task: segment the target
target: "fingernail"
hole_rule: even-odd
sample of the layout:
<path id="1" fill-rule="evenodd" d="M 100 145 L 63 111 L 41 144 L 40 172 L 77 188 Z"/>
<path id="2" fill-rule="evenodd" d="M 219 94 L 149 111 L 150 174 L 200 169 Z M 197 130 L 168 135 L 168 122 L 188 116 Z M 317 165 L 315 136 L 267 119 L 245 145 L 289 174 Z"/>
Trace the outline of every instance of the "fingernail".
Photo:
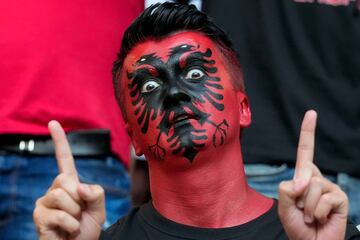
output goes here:
<path id="1" fill-rule="evenodd" d="M 304 207 L 304 201 L 300 199 L 300 200 L 297 201 L 296 204 L 298 208 L 303 209 Z"/>
<path id="2" fill-rule="evenodd" d="M 294 182 L 293 189 L 296 193 L 297 192 L 301 189 L 303 188 L 304 183 L 302 179 L 294 179 Z"/>
<path id="3" fill-rule="evenodd" d="M 90 192 L 90 188 L 88 184 L 80 183 L 80 187 L 82 188 L 85 193 L 89 193 Z"/>
<path id="4" fill-rule="evenodd" d="M 312 217 L 308 215 L 305 214 L 304 217 L 304 221 L 307 223 L 312 223 L 313 221 Z"/>

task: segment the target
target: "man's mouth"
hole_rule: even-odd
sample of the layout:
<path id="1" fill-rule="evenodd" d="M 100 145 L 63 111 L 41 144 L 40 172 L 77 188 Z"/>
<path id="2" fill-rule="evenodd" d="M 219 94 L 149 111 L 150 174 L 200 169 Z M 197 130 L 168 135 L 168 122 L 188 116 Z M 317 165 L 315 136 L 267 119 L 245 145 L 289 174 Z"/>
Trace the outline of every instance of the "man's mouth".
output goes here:
<path id="1" fill-rule="evenodd" d="M 196 119 L 195 116 L 192 115 L 187 113 L 183 113 L 179 114 L 175 114 L 172 120 L 170 121 L 171 125 L 177 126 L 184 123 L 188 122 L 188 120 L 195 119 Z"/>

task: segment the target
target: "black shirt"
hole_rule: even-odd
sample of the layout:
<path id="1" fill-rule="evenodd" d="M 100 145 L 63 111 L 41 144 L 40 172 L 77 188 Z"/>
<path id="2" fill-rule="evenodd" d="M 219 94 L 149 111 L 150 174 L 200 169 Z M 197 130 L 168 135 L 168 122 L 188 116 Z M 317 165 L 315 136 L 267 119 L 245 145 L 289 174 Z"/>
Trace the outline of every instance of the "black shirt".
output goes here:
<path id="1" fill-rule="evenodd" d="M 228 32 L 233 41 L 238 52 L 245 77 L 246 92 L 249 97 L 253 120 L 251 126 L 243 132 L 242 143 L 245 163 L 256 163 L 279 164 L 283 163 L 294 164 L 301 121 L 306 110 L 315 109 L 319 114 L 316 137 L 315 162 L 323 172 L 341 172 L 360 177 L 360 15 L 354 0 L 348 1 L 348 5 L 333 6 L 315 0 L 311 3 L 292 0 L 227 0 L 223 1 L 207 0 L 203 2 L 203 10 Z"/>
<path id="2" fill-rule="evenodd" d="M 127 217 L 121 219 L 104 232 L 102 234 L 100 238 L 102 240 L 119 239 L 117 240 L 182 240 L 186 239 L 197 240 L 248 240 L 261 239 L 263 240 L 288 239 L 283 228 L 277 213 L 277 202 L 275 201 L 271 209 L 261 216 L 247 223 L 238 226 L 218 229 L 202 228 L 197 228 L 176 223 L 163 217 L 156 211 L 151 203 L 147 203 L 141 207 L 133 209 Z M 360 234 L 354 226 L 349 224 L 347 230 L 347 234 L 346 239 L 360 239 Z"/>

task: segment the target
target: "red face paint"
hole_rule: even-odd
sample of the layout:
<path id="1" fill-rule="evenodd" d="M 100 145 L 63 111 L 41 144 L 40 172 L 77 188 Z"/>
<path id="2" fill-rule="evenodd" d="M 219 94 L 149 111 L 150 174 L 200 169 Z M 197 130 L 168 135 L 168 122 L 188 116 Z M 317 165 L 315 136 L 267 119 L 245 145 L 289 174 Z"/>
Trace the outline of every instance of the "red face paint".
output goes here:
<path id="1" fill-rule="evenodd" d="M 224 222 L 220 222 L 212 217 L 206 218 L 207 213 L 213 216 L 213 211 L 222 214 L 229 202 L 232 207 L 243 204 L 248 201 L 253 202 L 254 198 L 250 197 L 243 171 L 239 139 L 240 127 L 245 118 L 246 126 L 250 121 L 250 115 L 242 116 L 240 112 L 249 112 L 245 95 L 235 90 L 229 72 L 231 66 L 226 66 L 225 58 L 217 46 L 209 39 L 201 34 L 193 32 L 183 32 L 172 35 L 165 39 L 159 41 L 149 40 L 137 45 L 126 57 L 123 68 L 127 73 L 122 75 L 121 81 L 126 111 L 134 145 L 138 153 L 143 152 L 149 161 L 150 169 L 151 187 L 154 204 L 161 214 L 175 221 L 187 224 L 206 227 L 235 225 L 257 214 L 256 210 L 243 218 L 238 213 L 231 217 L 225 218 Z M 190 216 L 195 213 L 205 216 L 205 220 L 193 223 Z M 190 212 L 179 211 L 178 206 L 190 204 L 193 208 L 185 207 Z M 224 185 L 225 182 L 232 182 L 231 186 Z M 206 208 L 210 203 L 211 209 Z M 214 187 L 218 191 L 211 191 Z M 187 197 L 180 197 L 183 193 Z M 214 205 L 214 199 L 218 204 Z"/>
<path id="2" fill-rule="evenodd" d="M 144 42 L 133 49 L 126 59 L 125 66 L 127 73 L 122 80 L 128 84 L 124 92 L 127 106 L 128 118 L 141 149 L 149 158 L 164 161 L 175 156 L 183 158 L 184 164 L 195 161 L 198 154 L 210 147 L 214 148 L 222 146 L 230 137 L 238 137 L 239 129 L 238 117 L 239 111 L 235 92 L 228 74 L 226 73 L 223 61 L 215 44 L 207 38 L 197 33 L 180 33 L 159 42 L 151 41 Z"/>

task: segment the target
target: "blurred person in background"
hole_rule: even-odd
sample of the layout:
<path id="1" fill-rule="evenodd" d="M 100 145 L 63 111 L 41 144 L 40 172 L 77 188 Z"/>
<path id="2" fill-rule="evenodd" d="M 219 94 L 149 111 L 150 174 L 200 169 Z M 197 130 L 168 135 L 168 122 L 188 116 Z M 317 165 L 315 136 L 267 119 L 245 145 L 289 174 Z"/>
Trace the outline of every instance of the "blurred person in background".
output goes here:
<path id="1" fill-rule="evenodd" d="M 1 94 L 0 99 L 0 235 L 2 239 L 37 239 L 32 217 L 35 200 L 45 193 L 58 171 L 54 157 L 54 149 L 46 126 L 49 119 L 58 119 L 66 129 L 75 158 L 81 181 L 90 183 L 97 182 L 104 187 L 106 194 L 107 217 L 105 225 L 112 223 L 121 215 L 125 215 L 130 207 L 129 196 L 130 185 L 127 170 L 129 154 L 129 140 L 124 127 L 124 123 L 114 97 L 111 76 L 112 63 L 118 50 L 124 30 L 143 9 L 144 2 L 131 0 L 91 1 L 21 1 L 0 1 L 0 74 L 1 78 L 0 83 Z"/>

